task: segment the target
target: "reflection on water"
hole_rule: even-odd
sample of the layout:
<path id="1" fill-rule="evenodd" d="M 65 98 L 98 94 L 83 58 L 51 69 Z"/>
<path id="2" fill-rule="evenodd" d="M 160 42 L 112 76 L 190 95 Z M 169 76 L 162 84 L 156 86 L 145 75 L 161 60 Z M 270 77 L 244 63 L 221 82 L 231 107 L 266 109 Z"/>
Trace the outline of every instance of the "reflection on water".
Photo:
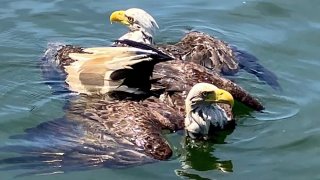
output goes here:
<path id="1" fill-rule="evenodd" d="M 209 141 L 199 141 L 191 139 L 187 137 L 184 138 L 183 144 L 182 148 L 183 148 L 180 159 L 182 169 L 175 170 L 177 175 L 193 179 L 207 179 L 195 174 L 191 172 L 195 170 L 198 171 L 203 171 L 216 170 L 220 171 L 224 173 L 233 172 L 233 165 L 232 160 L 220 160 L 220 158 L 215 156 L 215 150 L 214 146 L 217 144 L 224 144 L 227 136 L 233 132 L 233 130 L 229 130 L 227 131 L 223 131 L 218 133 L 215 138 Z"/>
<path id="2" fill-rule="evenodd" d="M 185 169 L 191 168 L 198 171 L 202 171 L 213 170 L 215 169 L 220 170 L 223 172 L 232 172 L 233 165 L 231 160 L 224 160 L 222 161 L 218 158 L 214 156 L 214 144 L 217 144 L 216 143 L 204 141 L 197 141 L 191 140 L 188 138 L 186 138 L 186 143 L 184 147 L 186 151 L 186 153 L 182 155 L 181 162 L 182 160 L 182 167 Z M 225 135 L 224 139 L 227 136 Z"/>

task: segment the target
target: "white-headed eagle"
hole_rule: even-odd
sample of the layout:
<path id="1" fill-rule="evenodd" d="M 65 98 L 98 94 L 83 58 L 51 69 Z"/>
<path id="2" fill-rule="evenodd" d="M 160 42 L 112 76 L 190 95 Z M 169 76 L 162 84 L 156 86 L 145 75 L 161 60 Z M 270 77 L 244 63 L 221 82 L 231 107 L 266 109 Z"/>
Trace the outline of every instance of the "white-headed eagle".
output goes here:
<path id="1" fill-rule="evenodd" d="M 256 76 L 261 80 L 265 82 L 275 89 L 281 89 L 275 74 L 258 63 L 258 59 L 252 55 L 246 52 L 231 46 L 225 42 L 207 34 L 200 32 L 193 31 L 186 34 L 178 43 L 174 44 L 158 45 L 158 48 L 172 55 L 177 59 L 194 62 L 223 75 L 234 75 L 241 69 L 242 69 Z M 154 35 L 158 26 L 154 18 L 142 9 L 135 8 L 131 8 L 127 10 L 122 10 L 113 12 L 110 17 L 110 22 L 117 22 L 127 26 L 129 28 L 129 32 L 122 36 L 120 39 L 128 38 L 133 38 L 135 41 L 147 43 L 147 44 L 154 43 Z"/>

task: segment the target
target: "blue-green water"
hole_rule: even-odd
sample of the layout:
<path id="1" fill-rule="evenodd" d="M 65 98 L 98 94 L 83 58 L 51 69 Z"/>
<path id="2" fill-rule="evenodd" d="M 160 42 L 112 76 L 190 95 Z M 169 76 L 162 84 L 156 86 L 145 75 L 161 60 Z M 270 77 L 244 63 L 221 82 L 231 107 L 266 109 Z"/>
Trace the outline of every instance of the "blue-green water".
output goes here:
<path id="1" fill-rule="evenodd" d="M 320 43 L 320 1 L 264 0 L 195 1 L 187 0 L 176 2 L 164 0 L 160 1 L 100 1 L 26 0 L 22 1 L 2 0 L 0 10 L 0 146 L 7 145 L 12 141 L 8 137 L 22 132 L 26 129 L 47 121 L 63 116 L 64 97 L 52 95 L 49 88 L 44 83 L 38 63 L 48 42 L 60 42 L 85 46 L 106 45 L 123 34 L 127 30 L 119 25 L 109 25 L 108 15 L 115 10 L 137 7 L 147 10 L 154 16 L 160 27 L 155 40 L 160 43 L 177 41 L 189 29 L 207 32 L 257 56 L 263 65 L 276 73 L 284 92 L 276 92 L 247 73 L 240 73 L 236 80 L 265 104 L 267 110 L 263 113 L 254 113 L 237 117 L 238 125 L 232 134 L 228 135 L 224 144 L 203 143 L 200 148 L 187 148 L 178 145 L 184 141 L 180 135 L 169 135 L 168 139 L 178 147 L 173 158 L 167 161 L 125 169 L 97 169 L 85 171 L 74 171 L 63 174 L 44 176 L 29 176 L 21 179 L 77 179 L 81 180 L 106 179 L 175 179 L 184 178 L 199 179 L 203 178 L 218 179 L 320 179 L 319 165 L 320 141 L 319 112 L 320 102 L 320 64 L 318 55 Z M 25 172 L 24 170 L 0 171 L 0 179 L 11 179 L 17 175 Z M 7 157 L 10 153 L 0 153 L 0 159 Z"/>

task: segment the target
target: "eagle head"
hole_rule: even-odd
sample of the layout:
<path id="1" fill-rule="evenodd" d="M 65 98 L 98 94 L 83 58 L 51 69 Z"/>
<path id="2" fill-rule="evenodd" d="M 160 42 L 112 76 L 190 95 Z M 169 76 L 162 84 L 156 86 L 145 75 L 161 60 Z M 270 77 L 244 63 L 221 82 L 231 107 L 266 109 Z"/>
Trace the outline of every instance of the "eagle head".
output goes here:
<path id="1" fill-rule="evenodd" d="M 129 32 L 120 38 L 121 39 L 128 39 L 140 42 L 144 42 L 148 44 L 152 44 L 153 42 L 153 36 L 155 32 L 159 27 L 155 20 L 150 14 L 143 10 L 138 8 L 132 8 L 125 10 L 121 10 L 115 11 L 111 14 L 110 19 L 110 23 L 115 22 L 128 26 L 130 32 Z"/>
<path id="2" fill-rule="evenodd" d="M 212 127 L 220 129 L 223 129 L 225 125 L 232 120 L 232 117 L 228 116 L 231 112 L 225 112 L 231 110 L 234 104 L 234 100 L 232 95 L 228 92 L 213 85 L 208 83 L 198 83 L 192 87 L 185 101 L 186 108 L 185 127 L 188 136 L 192 138 L 200 137 L 206 139 L 209 134 L 209 129 Z M 230 109 L 225 109 L 219 106 L 219 104 L 225 104 L 229 105 Z"/>

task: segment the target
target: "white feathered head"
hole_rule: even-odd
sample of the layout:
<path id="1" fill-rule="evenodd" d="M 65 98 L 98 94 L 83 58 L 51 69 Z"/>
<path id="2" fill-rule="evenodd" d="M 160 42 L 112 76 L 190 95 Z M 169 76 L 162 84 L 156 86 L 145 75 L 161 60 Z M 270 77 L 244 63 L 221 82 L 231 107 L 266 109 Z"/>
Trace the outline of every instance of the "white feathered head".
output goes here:
<path id="1" fill-rule="evenodd" d="M 153 17 L 150 14 L 143 10 L 138 8 L 131 8 L 127 10 L 123 10 L 115 11 L 111 14 L 110 18 L 110 22 L 117 22 L 127 26 L 130 30 L 131 34 L 127 37 L 131 37 L 135 31 L 134 37 L 135 36 L 143 36 L 145 35 L 147 37 L 139 37 L 142 38 L 150 38 L 152 39 L 156 31 L 159 27 L 157 23 Z M 137 39 L 133 39 L 131 40 L 135 40 Z"/>

